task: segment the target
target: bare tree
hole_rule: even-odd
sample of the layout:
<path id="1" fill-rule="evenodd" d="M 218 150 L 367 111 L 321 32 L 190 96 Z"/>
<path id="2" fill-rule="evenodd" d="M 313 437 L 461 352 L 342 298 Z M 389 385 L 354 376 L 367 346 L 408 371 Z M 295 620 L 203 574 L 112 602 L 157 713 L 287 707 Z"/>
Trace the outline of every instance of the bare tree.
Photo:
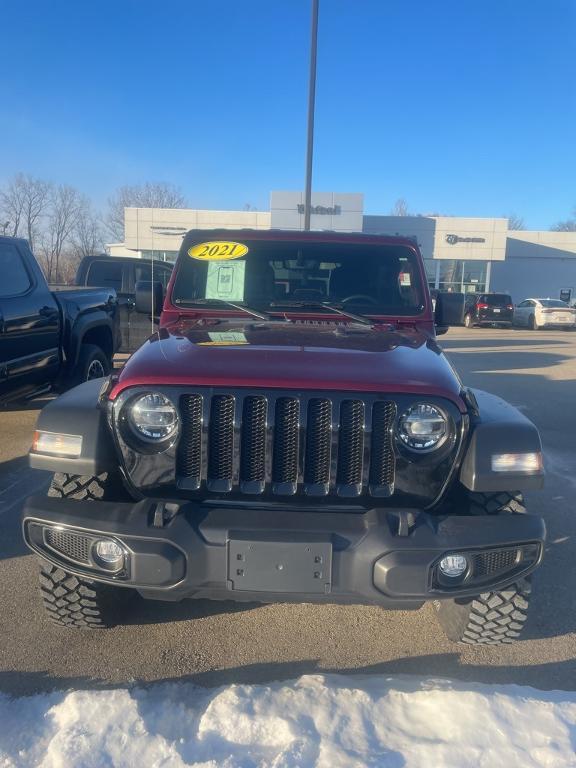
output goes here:
<path id="1" fill-rule="evenodd" d="M 129 207 L 160 208 L 186 208 L 186 200 L 180 189 L 167 183 L 160 182 L 120 187 L 108 201 L 109 208 L 105 223 L 112 236 L 118 241 L 122 241 L 124 237 L 124 208 Z"/>
<path id="2" fill-rule="evenodd" d="M 26 174 L 18 173 L 9 183 L 5 191 L 0 194 L 0 205 L 3 215 L 9 222 L 9 232 L 14 236 L 22 236 L 27 238 L 32 249 L 34 248 L 34 239 L 38 233 L 41 216 L 45 215 L 49 202 L 51 187 L 49 183 Z"/>
<path id="3" fill-rule="evenodd" d="M 8 184 L 7 188 L 0 193 L 0 207 L 2 222 L 7 224 L 6 229 L 9 235 L 14 236 L 18 236 L 24 211 L 24 192 L 22 182 L 24 178 L 22 174 L 17 174 Z"/>
<path id="4" fill-rule="evenodd" d="M 397 199 L 392 208 L 390 214 L 392 216 L 409 216 L 408 205 L 404 198 Z"/>
<path id="5" fill-rule="evenodd" d="M 576 208 L 574 208 L 572 217 L 565 220 L 560 221 L 549 228 L 553 231 L 576 232 Z"/>
<path id="6" fill-rule="evenodd" d="M 71 239 L 74 256 L 79 260 L 87 256 L 103 251 L 104 239 L 100 219 L 91 209 L 88 201 L 84 201 L 84 205 L 81 208 L 75 225 L 71 235 Z"/>
<path id="7" fill-rule="evenodd" d="M 504 215 L 503 218 L 508 218 L 508 230 L 525 230 L 525 225 L 524 218 L 519 216 L 514 213 L 510 213 L 508 216 Z"/>
<path id="8" fill-rule="evenodd" d="M 60 270 L 60 260 L 63 253 L 70 244 L 72 236 L 84 211 L 86 210 L 87 202 L 77 190 L 67 185 L 60 185 L 53 189 L 50 198 L 50 205 L 45 229 L 39 254 L 43 263 L 46 276 L 49 281 L 57 281 L 61 279 Z"/>

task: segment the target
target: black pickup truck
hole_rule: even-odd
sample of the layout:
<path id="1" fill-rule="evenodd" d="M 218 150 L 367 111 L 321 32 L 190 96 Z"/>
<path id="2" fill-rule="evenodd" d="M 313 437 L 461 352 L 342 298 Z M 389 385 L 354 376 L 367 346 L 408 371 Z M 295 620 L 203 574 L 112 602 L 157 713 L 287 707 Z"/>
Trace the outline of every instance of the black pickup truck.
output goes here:
<path id="1" fill-rule="evenodd" d="M 118 299 L 120 325 L 122 342 L 118 351 L 131 353 L 140 347 L 156 329 L 149 314 L 136 311 L 135 296 L 137 282 L 160 282 L 165 293 L 173 268 L 173 264 L 165 262 L 134 257 L 112 256 L 105 254 L 99 254 L 84 257 L 78 267 L 75 284 L 79 286 L 102 287 L 115 289 Z"/>
<path id="2" fill-rule="evenodd" d="M 50 288 L 26 240 L 0 236 L 0 404 L 32 396 L 51 389 L 64 389 L 90 379 L 107 375 L 111 369 L 113 356 L 120 343 L 117 297 L 115 291 L 109 288 L 89 289 Z"/>

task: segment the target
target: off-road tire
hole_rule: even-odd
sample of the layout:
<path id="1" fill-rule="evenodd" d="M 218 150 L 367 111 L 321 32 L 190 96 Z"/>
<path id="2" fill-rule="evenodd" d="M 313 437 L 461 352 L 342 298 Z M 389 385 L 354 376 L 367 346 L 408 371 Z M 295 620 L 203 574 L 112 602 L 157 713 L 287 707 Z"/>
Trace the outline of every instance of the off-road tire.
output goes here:
<path id="1" fill-rule="evenodd" d="M 132 589 L 111 586 L 73 575 L 62 568 L 40 560 L 40 592 L 46 612 L 52 622 L 65 627 L 85 629 L 101 629 L 110 627 L 122 622 L 122 614 L 135 593 Z M 79 476 L 61 473 L 55 473 L 48 492 L 48 496 L 97 502 L 106 500 L 127 501 L 131 498 L 123 486 L 119 476 L 108 472 L 97 476 Z"/>
<path id="2" fill-rule="evenodd" d="M 45 610 L 51 621 L 60 626 L 83 629 L 102 629 L 111 627 L 121 621 L 122 608 L 133 596 L 132 590 L 119 588 L 85 580 L 69 573 L 59 567 L 43 562 L 40 566 L 40 590 Z"/>
<path id="3" fill-rule="evenodd" d="M 516 491 L 502 491 L 489 493 L 467 492 L 468 506 L 468 513 L 472 515 L 522 514 L 527 513 L 522 494 Z"/>
<path id="4" fill-rule="evenodd" d="M 123 485 L 119 476 L 112 473 L 103 473 L 97 476 L 81 476 L 62 473 L 55 473 L 47 496 L 88 501 L 105 501 L 109 500 L 118 501 L 129 501 L 131 498 Z"/>
<path id="5" fill-rule="evenodd" d="M 505 590 L 483 593 L 470 601 L 444 600 L 434 602 L 439 622 L 448 638 L 454 642 L 475 645 L 481 644 L 494 645 L 511 643 L 518 639 L 526 621 L 530 597 L 531 587 L 528 579 L 522 579 Z"/>
<path id="6" fill-rule="evenodd" d="M 468 644 L 506 644 L 518 639 L 527 617 L 531 588 L 529 578 L 524 578 L 504 590 L 487 592 L 471 599 L 451 599 L 434 601 L 438 620 L 448 638 L 453 641 Z M 489 493 L 467 492 L 468 514 L 475 515 L 525 514 L 526 510 L 522 494 L 516 491 L 505 491 Z"/>

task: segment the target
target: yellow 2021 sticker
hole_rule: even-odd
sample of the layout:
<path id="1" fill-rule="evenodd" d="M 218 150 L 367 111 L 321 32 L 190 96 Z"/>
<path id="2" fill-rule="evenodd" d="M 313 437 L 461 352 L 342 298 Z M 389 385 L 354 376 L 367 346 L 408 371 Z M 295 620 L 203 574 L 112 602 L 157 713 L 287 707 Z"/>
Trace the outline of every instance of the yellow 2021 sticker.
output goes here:
<path id="1" fill-rule="evenodd" d="M 188 250 L 188 255 L 193 258 L 205 261 L 218 261 L 236 259 L 248 253 L 248 247 L 240 243 L 228 241 L 210 241 L 195 245 Z"/>

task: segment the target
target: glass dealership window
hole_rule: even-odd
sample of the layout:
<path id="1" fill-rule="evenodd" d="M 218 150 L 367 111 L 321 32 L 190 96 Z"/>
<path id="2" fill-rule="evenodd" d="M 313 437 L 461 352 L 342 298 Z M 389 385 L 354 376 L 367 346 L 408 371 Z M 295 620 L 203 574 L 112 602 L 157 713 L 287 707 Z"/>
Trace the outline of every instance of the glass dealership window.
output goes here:
<path id="1" fill-rule="evenodd" d="M 483 261 L 469 261 L 464 262 L 463 275 L 463 290 L 466 292 L 476 292 L 485 290 L 486 283 L 487 263 Z"/>
<path id="2" fill-rule="evenodd" d="M 437 268 L 438 261 L 433 259 L 424 259 L 427 281 L 430 288 L 435 288 L 436 284 L 436 280 Z"/>
<path id="3" fill-rule="evenodd" d="M 443 291 L 472 293 L 486 291 L 487 271 L 487 262 L 483 261 L 439 260 L 439 289 Z"/>
<path id="4" fill-rule="evenodd" d="M 439 288 L 441 291 L 456 292 L 462 292 L 462 274 L 463 262 L 458 260 L 441 260 L 440 263 Z"/>

